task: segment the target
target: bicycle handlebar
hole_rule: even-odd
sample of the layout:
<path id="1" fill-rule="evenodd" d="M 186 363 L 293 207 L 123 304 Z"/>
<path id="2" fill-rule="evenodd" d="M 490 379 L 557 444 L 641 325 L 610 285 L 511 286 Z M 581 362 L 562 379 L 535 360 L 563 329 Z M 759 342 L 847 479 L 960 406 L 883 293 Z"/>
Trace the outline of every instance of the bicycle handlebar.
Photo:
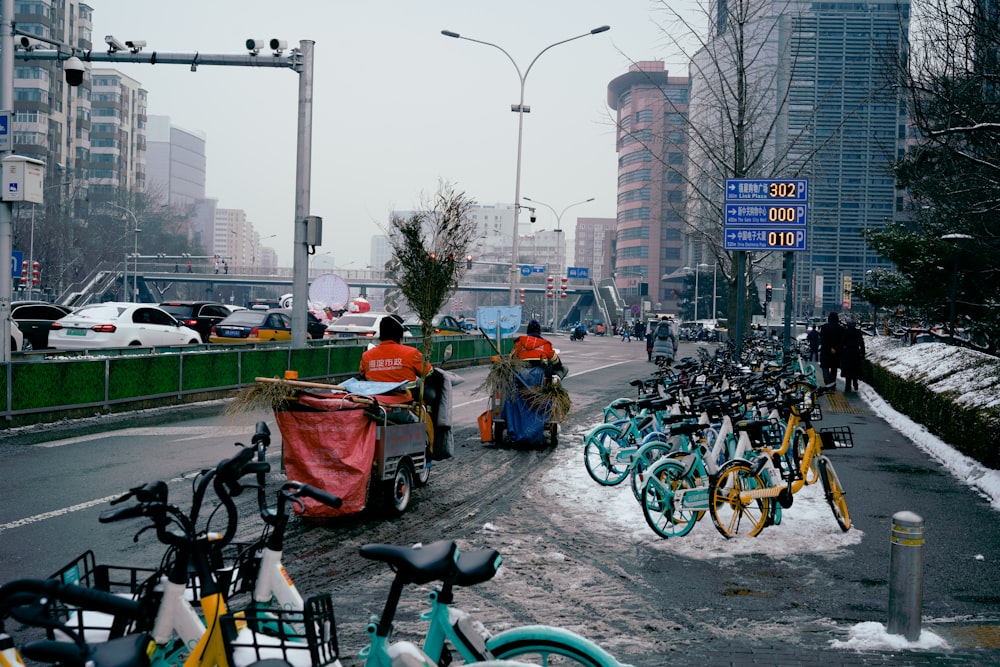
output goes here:
<path id="1" fill-rule="evenodd" d="M 45 599 L 58 600 L 73 606 L 100 612 L 118 617 L 139 618 L 141 605 L 139 601 L 101 590 L 72 584 L 64 584 L 55 579 L 19 579 L 0 586 L 0 611 L 6 614 L 14 608 L 27 606 L 26 594 L 32 596 L 38 601 Z"/>

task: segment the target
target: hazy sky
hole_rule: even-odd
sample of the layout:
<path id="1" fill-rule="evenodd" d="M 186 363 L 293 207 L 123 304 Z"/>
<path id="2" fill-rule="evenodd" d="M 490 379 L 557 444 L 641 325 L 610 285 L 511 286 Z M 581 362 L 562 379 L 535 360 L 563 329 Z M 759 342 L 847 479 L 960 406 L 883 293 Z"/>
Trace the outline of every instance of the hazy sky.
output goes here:
<path id="1" fill-rule="evenodd" d="M 315 41 L 311 212 L 324 218 L 322 253 L 331 251 L 340 267 L 363 268 L 369 261 L 369 240 L 393 209 L 413 209 L 445 179 L 481 204 L 511 203 L 514 195 L 518 116 L 509 109 L 519 98 L 520 82 L 513 64 L 498 49 L 440 35 L 442 28 L 503 47 L 524 71 L 539 52 L 551 44 L 608 24 L 612 30 L 555 47 L 540 57 L 526 78 L 525 101 L 532 113 L 525 115 L 521 193 L 559 210 L 593 196 L 596 201 L 570 209 L 561 219 L 571 233 L 576 217 L 615 217 L 616 161 L 613 115 L 607 105 L 607 83 L 627 70 L 630 60 L 665 59 L 672 74 L 687 74 L 672 54 L 661 27 L 668 19 L 659 3 L 643 0 L 385 0 L 378 2 L 327 0 L 268 1 L 256 0 L 92 0 L 94 50 L 102 48 L 105 34 L 125 40 L 147 40 L 148 49 L 168 52 L 243 53 L 246 38 L 282 38 L 292 46 L 303 40 Z M 291 70 L 201 66 L 194 74 L 186 66 L 121 64 L 116 67 L 148 89 L 148 114 L 170 116 L 172 124 L 205 134 L 207 141 L 207 194 L 225 208 L 243 208 L 262 236 L 279 235 L 263 242 L 277 249 L 281 265 L 291 265 L 295 172 L 298 75 Z M 555 216 L 542 206 L 535 230 L 555 228 Z"/>

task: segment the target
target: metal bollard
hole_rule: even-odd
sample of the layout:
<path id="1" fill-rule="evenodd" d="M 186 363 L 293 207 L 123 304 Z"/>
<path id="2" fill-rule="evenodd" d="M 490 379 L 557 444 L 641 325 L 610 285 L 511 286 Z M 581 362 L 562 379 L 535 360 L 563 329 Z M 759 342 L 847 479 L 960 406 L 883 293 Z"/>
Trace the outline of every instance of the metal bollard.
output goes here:
<path id="1" fill-rule="evenodd" d="M 889 604 L 888 633 L 902 635 L 909 641 L 917 641 L 921 633 L 922 575 L 924 535 L 923 519 L 913 512 L 902 511 L 893 515 L 890 552 Z"/>

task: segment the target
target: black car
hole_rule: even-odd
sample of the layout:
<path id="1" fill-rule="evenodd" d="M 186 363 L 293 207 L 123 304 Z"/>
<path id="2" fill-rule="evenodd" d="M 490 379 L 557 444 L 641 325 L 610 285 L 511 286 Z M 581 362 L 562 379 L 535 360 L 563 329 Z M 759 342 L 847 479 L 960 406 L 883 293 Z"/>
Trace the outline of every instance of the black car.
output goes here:
<path id="1" fill-rule="evenodd" d="M 213 326 L 230 315 L 232 311 L 223 303 L 208 301 L 166 301 L 158 305 L 169 313 L 184 325 L 197 331 L 203 343 L 208 343 L 210 332 Z"/>
<path id="2" fill-rule="evenodd" d="M 323 322 L 311 312 L 307 311 L 307 331 L 309 339 L 318 340 L 323 340 L 327 324 Z M 291 319 L 292 315 L 292 309 L 282 309 Z"/>
<path id="3" fill-rule="evenodd" d="M 53 322 L 72 312 L 71 307 L 40 301 L 14 301 L 11 306 L 11 319 L 17 322 L 24 338 L 23 350 L 34 349 L 38 350 L 47 348 L 49 331 Z"/>

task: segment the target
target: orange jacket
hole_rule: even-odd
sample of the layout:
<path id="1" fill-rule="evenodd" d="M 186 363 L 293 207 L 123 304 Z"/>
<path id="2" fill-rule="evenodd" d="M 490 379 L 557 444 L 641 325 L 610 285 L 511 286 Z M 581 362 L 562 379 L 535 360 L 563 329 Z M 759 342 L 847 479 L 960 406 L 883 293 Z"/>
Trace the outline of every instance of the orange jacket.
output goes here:
<path id="1" fill-rule="evenodd" d="M 523 335 L 516 338 L 513 350 L 515 356 L 520 359 L 531 360 L 553 360 L 556 356 L 555 351 L 549 341 L 539 337 L 527 335 Z"/>
<path id="2" fill-rule="evenodd" d="M 431 365 L 423 359 L 421 352 L 415 348 L 389 340 L 384 340 L 377 347 L 365 351 L 362 356 L 359 370 L 362 377 L 369 381 L 388 382 L 399 382 L 417 380 L 421 375 L 421 369 L 425 369 L 426 373 L 430 373 L 432 369 Z"/>

